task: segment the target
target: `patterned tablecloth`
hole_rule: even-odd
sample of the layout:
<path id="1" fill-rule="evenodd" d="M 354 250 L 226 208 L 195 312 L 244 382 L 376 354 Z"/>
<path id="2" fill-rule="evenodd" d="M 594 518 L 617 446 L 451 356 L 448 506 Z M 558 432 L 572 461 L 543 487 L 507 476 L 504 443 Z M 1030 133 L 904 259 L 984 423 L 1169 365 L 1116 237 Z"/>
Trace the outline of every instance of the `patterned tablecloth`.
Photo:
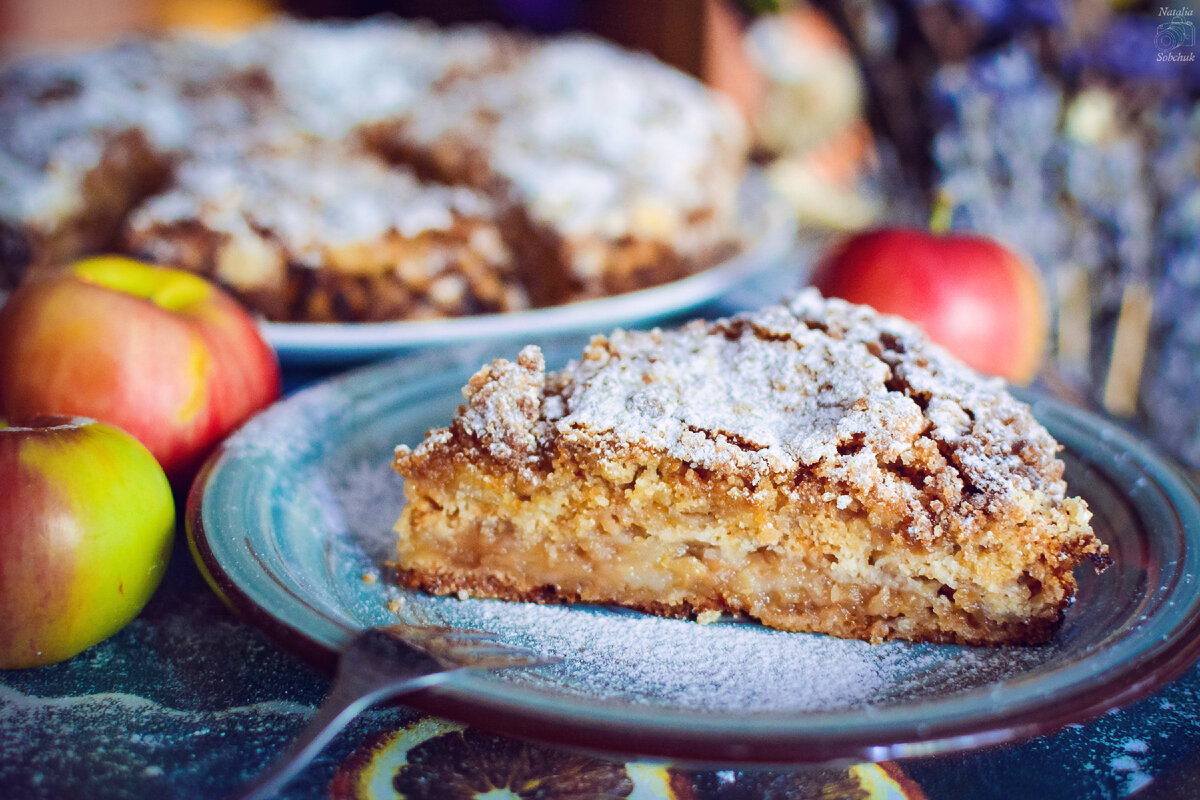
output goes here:
<path id="1" fill-rule="evenodd" d="M 621 763 L 506 738 L 421 715 L 400 705 L 368 711 L 287 789 L 283 798 L 395 798 L 454 800 L 470 798 L 690 798 L 720 800 L 736 798 L 1025 798 L 1077 800 L 1125 797 L 1200 798 L 1200 666 L 1157 695 L 1095 721 L 1025 743 L 966 754 L 827 770 L 763 771 L 720 770 L 690 771 L 652 763 Z M 256 773 L 296 733 L 328 690 L 329 679 L 235 618 L 202 581 L 185 546 L 179 545 L 163 587 L 137 620 L 111 639 L 66 662 L 44 668 L 0 673 L 0 796 L 7 798 L 222 798 Z"/>
<path id="2" fill-rule="evenodd" d="M 1127 797 L 1200 798 L 1200 669 L 1198 665 L 1148 700 L 1029 742 L 961 754 L 831 769 L 764 770 L 718 769 L 696 771 L 660 763 L 622 762 L 502 737 L 420 714 L 401 705 L 374 708 L 360 717 L 281 796 L 288 798 L 532 799 L 611 798 L 726 800 L 736 798 L 1025 798 L 1082 800 Z M 0 798 L 223 798 L 259 771 L 302 726 L 329 689 L 329 678 L 236 618 L 206 586 L 192 560 L 181 534 L 164 584 L 141 615 L 117 635 L 66 662 L 44 668 L 0 673 Z M 287 378 L 292 389 L 316 376 L 292 371 Z"/>

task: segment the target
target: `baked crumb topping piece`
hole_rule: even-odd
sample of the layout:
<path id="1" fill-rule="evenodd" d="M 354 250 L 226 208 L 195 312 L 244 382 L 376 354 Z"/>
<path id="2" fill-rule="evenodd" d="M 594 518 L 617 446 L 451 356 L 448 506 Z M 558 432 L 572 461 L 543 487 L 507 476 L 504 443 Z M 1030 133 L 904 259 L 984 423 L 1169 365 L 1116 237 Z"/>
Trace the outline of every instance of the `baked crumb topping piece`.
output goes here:
<path id="1" fill-rule="evenodd" d="M 496 202 L 472 189 L 420 182 L 411 171 L 389 166 L 371 153 L 335 143 L 300 143 L 266 149 L 253 155 L 226 152 L 182 163 L 170 190 L 150 199 L 130 216 L 125 240 L 133 251 L 210 276 L 243 292 L 288 297 L 287 284 L 299 271 L 312 287 L 278 309 L 260 301 L 260 310 L 273 319 L 335 320 L 347 316 L 364 321 L 520 310 L 530 305 L 517 276 L 511 253 L 496 223 Z M 365 282 L 375 295 L 369 303 L 340 313 L 331 304 L 350 301 L 355 284 Z"/>
<path id="2" fill-rule="evenodd" d="M 864 527 L 867 551 L 897 547 L 919 554 L 925 565 L 920 577 L 946 596 L 963 589 L 936 562 L 962 555 L 986 572 L 960 602 L 992 581 L 1007 582 L 1004 594 L 1023 582 L 1023 602 L 1035 601 L 1051 583 L 1055 620 L 1076 586 L 1069 570 L 1087 557 L 1103 567 L 1108 551 L 1091 533 L 1084 501 L 1068 496 L 1056 442 L 999 380 L 979 377 L 904 321 L 808 291 L 782 305 L 713 322 L 697 321 L 673 331 L 625 332 L 594 338 L 580 359 L 548 375 L 539 349 L 527 346 L 514 364 L 499 360 L 476 374 L 464 390 L 467 403 L 447 429 L 436 430 L 414 450 L 398 448 L 395 467 L 409 479 L 409 502 L 420 507 L 429 475 L 450 481 L 469 462 L 480 472 L 501 475 L 514 496 L 535 497 L 565 468 L 611 476 L 620 485 L 612 497 L 628 496 L 648 469 L 674 464 L 684 484 L 712 491 L 710 514 L 720 518 L 723 504 L 757 510 L 758 528 L 742 532 L 758 548 L 788 551 L 787 541 L 807 536 L 814 548 L 830 544 L 792 530 L 808 515 Z M 747 603 L 720 597 L 688 601 L 693 608 L 743 609 Z M 923 631 L 912 637 L 974 642 L 970 632 Z M 595 496 L 569 499 L 554 523 L 571 525 L 570 504 L 596 502 Z M 666 498 L 662 525 L 682 524 Z M 453 513 L 469 515 L 482 507 L 476 496 Z M 417 516 L 406 509 L 401 537 L 410 535 Z M 1038 623 L 1036 636 L 1025 630 L 1017 638 L 1037 638 L 1050 630 Z M 604 537 L 590 521 L 580 535 Z M 1002 626 L 1011 635 L 1018 618 L 1007 615 Z M 868 639 L 898 634 L 892 630 L 868 632 Z M 832 555 L 836 563 L 855 556 L 844 552 Z M 701 533 L 712 520 L 693 519 Z M 644 535 L 655 537 L 653 523 L 644 523 Z M 486 513 L 506 514 L 502 502 Z"/>

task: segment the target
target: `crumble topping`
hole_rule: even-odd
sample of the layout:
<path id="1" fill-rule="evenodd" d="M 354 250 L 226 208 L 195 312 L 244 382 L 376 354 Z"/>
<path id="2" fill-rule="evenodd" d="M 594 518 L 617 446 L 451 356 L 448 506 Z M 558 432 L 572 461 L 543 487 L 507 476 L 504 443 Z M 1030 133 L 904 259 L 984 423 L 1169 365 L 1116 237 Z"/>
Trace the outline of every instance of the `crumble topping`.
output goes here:
<path id="1" fill-rule="evenodd" d="M 479 25 L 439 29 L 428 24 L 385 17 L 356 22 L 317 24 L 285 20 L 230 37 L 172 34 L 137 39 L 88 53 L 36 58 L 0 66 L 0 218 L 22 223 L 55 219 L 65 195 L 74 193 L 100 155 L 96 139 L 126 131 L 141 131 L 156 149 L 183 162 L 205 156 L 214 143 L 233 154 L 254 155 L 264 143 L 347 139 L 374 123 L 399 124 L 430 149 L 454 140 L 489 154 L 495 170 L 541 222 L 558 226 L 564 233 L 616 237 L 682 229 L 690 213 L 718 206 L 721 219 L 731 214 L 741 169 L 722 162 L 745 155 L 744 124 L 724 100 L 693 79 L 648 57 L 583 37 L 544 41 Z"/>
<path id="2" fill-rule="evenodd" d="M 408 171 L 389 167 L 372 155 L 330 144 L 260 153 L 252 158 L 230 154 L 185 162 L 178 171 L 174 188 L 149 200 L 132 215 L 129 225 L 134 234 L 143 233 L 157 226 L 199 220 L 206 228 L 220 233 L 247 236 L 253 231 L 266 231 L 280 241 L 296 264 L 317 268 L 325 261 L 329 248 L 372 241 L 393 233 L 412 239 L 426 232 L 446 232 L 461 218 L 487 219 L 495 215 L 492 201 L 471 189 L 420 182 Z M 439 265 L 430 262 L 426 267 L 435 274 Z"/>
<path id="3" fill-rule="evenodd" d="M 983 530 L 986 517 L 1006 517 L 1019 524 L 1046 503 L 1063 503 L 1066 492 L 1056 442 L 999 380 L 980 377 L 903 320 L 805 290 L 785 304 L 716 321 L 696 321 L 676 330 L 622 331 L 594 338 L 580 359 L 547 376 L 539 349 L 527 346 L 515 365 L 500 360 L 478 373 L 464 392 L 470 402 L 448 430 L 418 446 L 415 456 L 459 436 L 528 477 L 561 450 L 580 449 L 612 460 L 631 448 L 660 452 L 701 470 L 742 480 L 750 493 L 762 481 L 797 484 L 811 476 L 833 486 L 824 499 L 842 509 L 852 506 L 895 509 L 910 540 L 921 541 Z M 1069 500 L 1069 515 L 1085 523 L 1088 513 L 1082 504 Z"/>
<path id="4" fill-rule="evenodd" d="M 406 120 L 406 134 L 428 147 L 452 135 L 485 154 L 494 171 L 528 207 L 533 217 L 568 235 L 592 234 L 613 239 L 629 232 L 660 237 L 683 227 L 687 213 L 736 196 L 736 186 L 720 179 L 729 172 L 714 161 L 713 152 L 741 152 L 745 147 L 745 131 L 728 104 L 682 73 L 663 69 L 649 56 L 624 52 L 584 35 L 547 41 L 504 71 L 457 83 L 439 96 L 436 105 Z"/>
<path id="5" fill-rule="evenodd" d="M 463 393 L 468 402 L 459 417 L 458 424 L 473 437 L 498 461 L 516 461 L 524 470 L 537 458 L 540 445 L 537 433 L 545 378 L 545 362 L 539 347 L 529 346 L 522 350 L 515 365 L 501 359 L 482 369 L 471 378 Z"/>

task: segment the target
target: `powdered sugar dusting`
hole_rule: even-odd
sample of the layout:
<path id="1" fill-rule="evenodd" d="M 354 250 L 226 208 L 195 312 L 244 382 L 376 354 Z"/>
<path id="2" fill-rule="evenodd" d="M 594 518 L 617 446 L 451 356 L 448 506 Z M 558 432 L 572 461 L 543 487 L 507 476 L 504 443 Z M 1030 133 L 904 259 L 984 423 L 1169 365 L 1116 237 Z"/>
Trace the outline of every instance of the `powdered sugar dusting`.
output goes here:
<path id="1" fill-rule="evenodd" d="M 728 467 L 760 473 L 785 472 L 823 462 L 851 483 L 856 467 L 837 469 L 840 452 L 858 440 L 873 460 L 885 463 L 900 460 L 925 433 L 954 446 L 970 429 L 1000 440 L 998 446 L 973 455 L 990 458 L 976 470 L 992 492 L 1003 493 L 1032 489 L 1029 472 L 1013 452 L 1017 437 L 1027 429 L 1052 455 L 1054 444 L 1025 408 L 1006 394 L 1001 383 L 971 373 L 908 324 L 838 300 L 825 300 L 810 289 L 791 303 L 713 323 L 697 322 L 673 332 L 619 332 L 594 344 L 579 362 L 565 369 L 564 414 L 554 422 L 560 436 L 601 433 L 626 442 L 643 442 L 693 464 L 714 469 Z M 935 412 L 964 423 L 951 429 L 937 417 L 928 425 L 921 405 L 936 401 Z"/>
<path id="2" fill-rule="evenodd" d="M 533 216 L 570 235 L 591 234 L 609 239 L 631 231 L 640 236 L 661 236 L 663 225 L 674 231 L 683 227 L 682 215 L 718 202 L 727 208 L 736 193 L 730 178 L 737 179 L 714 153 L 742 152 L 745 134 L 735 113 L 696 82 L 643 56 L 622 52 L 598 40 L 577 36 L 550 41 L 516 62 L 508 71 L 457 84 L 439 98 L 435 107 L 410 119 L 407 133 L 423 145 L 433 145 L 448 135 L 464 138 L 472 147 L 486 154 L 497 175 L 504 179 L 528 206 Z"/>
<path id="3" fill-rule="evenodd" d="M 702 710 L 807 710 L 860 706 L 887 692 L 889 664 L 899 654 L 895 647 L 874 648 L 869 644 L 801 634 L 789 634 L 738 623 L 701 624 L 614 610 L 467 600 L 441 602 L 436 610 L 440 622 L 499 633 L 506 640 L 564 660 L 561 665 L 542 670 L 538 680 L 575 695 Z M 908 668 L 914 669 L 930 658 L 914 658 Z M 422 603 L 406 612 L 412 615 L 426 611 Z"/>

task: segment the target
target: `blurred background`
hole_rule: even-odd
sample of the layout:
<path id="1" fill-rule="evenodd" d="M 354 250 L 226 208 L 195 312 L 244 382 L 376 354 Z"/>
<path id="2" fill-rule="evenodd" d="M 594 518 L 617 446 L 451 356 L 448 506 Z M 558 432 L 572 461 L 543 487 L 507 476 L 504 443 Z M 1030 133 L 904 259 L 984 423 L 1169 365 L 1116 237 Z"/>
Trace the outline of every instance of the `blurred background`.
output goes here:
<path id="1" fill-rule="evenodd" d="M 1042 377 L 1057 393 L 1104 412 L 1151 436 L 1192 467 L 1200 467 L 1200 116 L 1194 4 L 1175 0 L 1157 2 L 998 0 L 739 0 L 467 0 L 463 2 L 356 0 L 129 0 L 5 0 L 0 3 L 0 44 L 6 59 L 48 50 L 101 45 L 130 33 L 182 27 L 235 31 L 284 13 L 306 18 L 359 17 L 383 12 L 450 23 L 485 21 L 540 33 L 586 30 L 632 48 L 646 50 L 730 95 L 750 123 L 758 160 L 804 230 L 837 234 L 885 224 L 938 225 L 990 234 L 1027 256 L 1040 273 L 1052 306 L 1051 343 Z"/>

